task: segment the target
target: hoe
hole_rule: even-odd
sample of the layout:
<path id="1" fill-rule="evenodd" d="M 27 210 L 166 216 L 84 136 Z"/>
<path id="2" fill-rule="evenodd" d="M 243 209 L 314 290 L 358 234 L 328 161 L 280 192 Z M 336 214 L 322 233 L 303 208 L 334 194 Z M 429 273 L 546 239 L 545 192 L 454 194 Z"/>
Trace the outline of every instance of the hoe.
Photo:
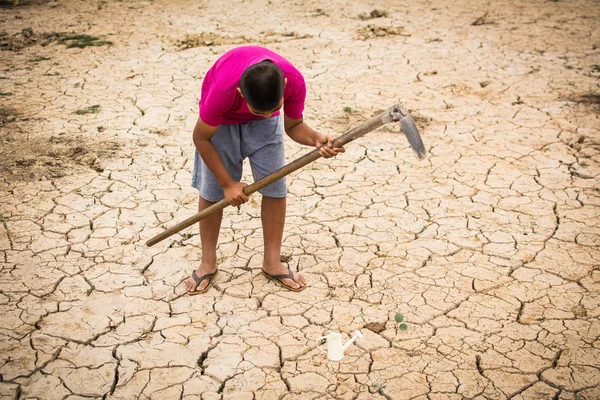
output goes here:
<path id="1" fill-rule="evenodd" d="M 409 143 L 417 158 L 421 160 L 426 157 L 427 153 L 418 130 L 412 118 L 400 104 L 396 104 L 380 114 L 352 129 L 335 139 L 333 146 L 340 147 L 390 122 L 396 122 L 400 121 L 402 129 Z M 248 196 L 257 191 L 299 169 L 316 160 L 321 157 L 318 149 L 315 149 L 290 163 L 259 180 L 245 187 L 243 192 Z M 149 247 L 194 224 L 200 221 L 214 212 L 225 208 L 230 204 L 224 199 L 189 218 L 168 229 L 162 233 L 150 239 L 145 243 Z"/>

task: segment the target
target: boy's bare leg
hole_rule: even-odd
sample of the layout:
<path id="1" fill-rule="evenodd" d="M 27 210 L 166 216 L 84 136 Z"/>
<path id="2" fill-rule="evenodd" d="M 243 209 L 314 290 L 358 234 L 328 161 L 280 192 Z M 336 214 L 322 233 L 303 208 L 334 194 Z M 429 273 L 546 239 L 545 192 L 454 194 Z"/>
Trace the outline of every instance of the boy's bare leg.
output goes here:
<path id="1" fill-rule="evenodd" d="M 280 262 L 281 252 L 281 248 L 286 212 L 286 198 L 275 198 L 263 196 L 261 208 L 261 219 L 263 228 L 264 242 L 264 255 L 263 270 L 271 275 L 287 274 L 289 269 Z M 296 289 L 306 285 L 306 281 L 302 275 L 298 273 L 294 273 L 295 281 L 291 279 L 283 279 L 283 283 Z"/>
<path id="2" fill-rule="evenodd" d="M 217 259 L 216 251 L 223 212 L 224 211 L 220 210 L 211 214 L 200 222 L 200 233 L 202 253 L 201 263 L 196 271 L 196 276 L 201 277 L 206 274 L 215 272 Z M 209 284 L 209 280 L 205 279 L 195 288 L 196 283 L 192 277 L 186 279 L 186 291 L 202 290 Z M 213 203 L 206 200 L 200 197 L 198 206 L 198 210 L 201 211 L 216 203 Z"/>

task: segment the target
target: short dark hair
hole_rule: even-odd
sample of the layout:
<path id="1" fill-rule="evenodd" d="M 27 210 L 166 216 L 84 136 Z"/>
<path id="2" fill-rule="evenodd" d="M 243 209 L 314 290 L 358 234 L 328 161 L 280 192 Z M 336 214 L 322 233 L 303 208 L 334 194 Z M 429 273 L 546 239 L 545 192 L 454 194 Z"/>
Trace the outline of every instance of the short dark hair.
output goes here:
<path id="1" fill-rule="evenodd" d="M 240 80 L 240 88 L 243 96 L 250 107 L 257 111 L 262 112 L 271 111 L 278 107 L 283 96 L 285 84 L 285 80 L 281 69 L 275 64 L 268 60 L 254 64 L 247 68 L 243 73 Z"/>

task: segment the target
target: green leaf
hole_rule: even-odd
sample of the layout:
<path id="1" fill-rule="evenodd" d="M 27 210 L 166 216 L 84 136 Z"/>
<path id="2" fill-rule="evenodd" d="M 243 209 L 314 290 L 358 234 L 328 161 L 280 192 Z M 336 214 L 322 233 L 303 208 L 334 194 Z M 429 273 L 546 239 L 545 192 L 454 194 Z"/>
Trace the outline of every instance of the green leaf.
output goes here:
<path id="1" fill-rule="evenodd" d="M 399 327 L 401 331 L 406 331 L 408 327 L 407 326 L 405 323 L 401 323 Z"/>
<path id="2" fill-rule="evenodd" d="M 395 316 L 395 321 L 399 323 L 403 321 L 404 318 L 403 315 L 404 314 L 398 313 Z"/>

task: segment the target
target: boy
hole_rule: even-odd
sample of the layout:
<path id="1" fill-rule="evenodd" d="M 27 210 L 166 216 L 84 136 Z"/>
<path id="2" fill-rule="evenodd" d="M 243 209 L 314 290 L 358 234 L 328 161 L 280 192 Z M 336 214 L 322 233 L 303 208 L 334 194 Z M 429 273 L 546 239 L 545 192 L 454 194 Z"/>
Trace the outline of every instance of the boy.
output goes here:
<path id="1" fill-rule="evenodd" d="M 344 152 L 344 148 L 333 148 L 333 137 L 313 130 L 303 122 L 303 113 L 306 90 L 303 76 L 289 61 L 268 49 L 256 46 L 243 46 L 231 50 L 223 55 L 206 74 L 202 86 L 199 117 L 193 133 L 193 139 L 196 149 L 192 186 L 200 191 L 199 212 L 224 198 L 233 206 L 238 206 L 248 201 L 248 197 L 242 192 L 246 184 L 241 181 L 243 159 L 249 158 L 255 181 L 285 165 L 282 123 L 286 133 L 297 143 L 318 147 L 322 156 L 328 158 Z M 264 238 L 264 257 L 262 271 L 266 277 L 277 281 L 289 290 L 300 291 L 307 287 L 303 275 L 294 273 L 280 262 L 280 256 L 286 208 L 286 179 L 281 179 L 258 191 L 262 194 L 261 216 Z M 219 211 L 212 214 L 200 222 L 202 257 L 200 265 L 186 281 L 186 289 L 189 294 L 198 294 L 206 292 L 217 271 L 216 249 L 223 212 Z M 279 114 L 283 106 L 283 119 Z"/>

